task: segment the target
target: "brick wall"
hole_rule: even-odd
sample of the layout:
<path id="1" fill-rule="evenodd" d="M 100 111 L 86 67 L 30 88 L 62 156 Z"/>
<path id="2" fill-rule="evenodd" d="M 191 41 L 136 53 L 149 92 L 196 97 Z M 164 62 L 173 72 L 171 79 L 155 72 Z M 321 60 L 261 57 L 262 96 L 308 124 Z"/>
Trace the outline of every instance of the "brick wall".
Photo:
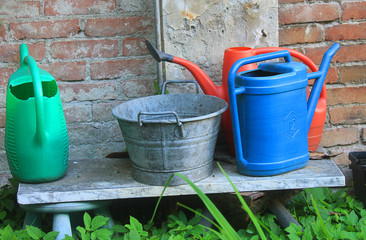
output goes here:
<path id="1" fill-rule="evenodd" d="M 330 45 L 336 42 L 341 43 L 341 48 L 333 59 L 331 67 L 326 80 L 327 84 L 327 100 L 328 108 L 326 124 L 321 144 L 326 149 L 332 154 L 340 154 L 333 159 L 340 165 L 349 165 L 348 152 L 357 150 L 366 151 L 366 145 L 366 40 L 366 1 L 329 1 L 279 0 L 279 22 L 280 26 L 279 35 L 280 46 L 296 49 L 303 52 L 317 64 L 320 64 L 322 55 Z"/>
<path id="2" fill-rule="evenodd" d="M 143 38 L 155 40 L 154 16 L 154 0 L 39 0 L 25 1 L 3 0 L 0 4 L 0 20 L 2 24 L 0 28 L 0 176 L 6 174 L 7 166 L 3 141 L 4 136 L 6 93 L 8 78 L 18 67 L 19 61 L 19 44 L 27 43 L 30 54 L 34 57 L 41 68 L 51 73 L 57 79 L 65 113 L 70 140 L 70 158 L 102 157 L 111 152 L 122 151 L 124 147 L 118 125 L 111 113 L 111 109 L 119 103 L 127 99 L 154 94 L 153 82 L 156 78 L 156 65 L 145 49 Z"/>

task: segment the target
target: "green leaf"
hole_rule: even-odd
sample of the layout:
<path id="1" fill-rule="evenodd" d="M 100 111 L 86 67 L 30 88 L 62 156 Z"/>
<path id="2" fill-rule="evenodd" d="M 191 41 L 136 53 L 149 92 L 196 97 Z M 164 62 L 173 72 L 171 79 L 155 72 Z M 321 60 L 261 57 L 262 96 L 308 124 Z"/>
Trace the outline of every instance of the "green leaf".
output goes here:
<path id="1" fill-rule="evenodd" d="M 298 235 L 297 236 L 302 234 L 302 227 L 294 223 L 290 223 L 290 225 L 284 230 L 287 232 L 294 235 Z"/>
<path id="2" fill-rule="evenodd" d="M 127 233 L 128 231 L 129 230 L 125 227 L 121 225 L 114 225 L 113 227 L 112 225 L 112 229 L 114 232 L 121 233 Z"/>
<path id="3" fill-rule="evenodd" d="M 52 231 L 48 233 L 42 238 L 45 240 L 53 240 L 58 236 L 59 232 L 56 231 Z"/>
<path id="4" fill-rule="evenodd" d="M 361 232 L 362 236 L 361 239 L 366 239 L 366 226 L 365 225 L 361 225 Z"/>
<path id="5" fill-rule="evenodd" d="M 91 233 L 91 238 L 94 239 L 109 240 L 112 235 L 113 234 L 111 230 L 105 228 L 103 229 L 99 229 Z"/>
<path id="6" fill-rule="evenodd" d="M 187 225 L 187 221 L 188 221 L 186 217 L 186 216 L 183 211 L 180 211 L 179 214 L 179 218 L 181 222 L 185 225 Z"/>
<path id="7" fill-rule="evenodd" d="M 358 239 L 357 234 L 356 232 L 350 232 L 342 231 L 341 234 L 341 238 L 344 239 L 354 240 Z"/>
<path id="8" fill-rule="evenodd" d="M 143 231 L 143 227 L 141 223 L 135 218 L 131 216 L 130 217 L 130 226 L 133 228 L 130 230 L 137 230 L 135 231 L 139 232 Z"/>
<path id="9" fill-rule="evenodd" d="M 196 215 L 196 216 L 192 218 L 188 221 L 188 225 L 197 225 L 199 222 L 200 224 L 200 222 L 202 218 L 200 216 Z"/>
<path id="10" fill-rule="evenodd" d="M 311 189 L 306 189 L 304 190 L 307 196 L 307 201 L 310 202 L 311 202 L 311 196 L 313 196 L 314 200 L 318 201 L 323 200 L 325 200 L 326 196 L 325 198 L 324 190 L 325 192 L 324 188 L 309 188 Z"/>
<path id="11" fill-rule="evenodd" d="M 74 240 L 74 238 L 70 237 L 72 236 L 66 235 L 64 239 L 62 240 Z"/>
<path id="12" fill-rule="evenodd" d="M 78 230 L 81 234 L 85 234 L 86 232 L 85 228 L 79 226 L 75 228 L 77 229 L 75 230 Z"/>
<path id="13" fill-rule="evenodd" d="M 314 199 L 312 194 L 311 196 L 311 200 L 316 212 L 318 218 L 322 229 L 327 238 L 328 239 L 332 239 L 331 235 L 326 226 L 325 225 L 325 224 L 321 216 L 317 207 L 316 201 Z"/>
<path id="14" fill-rule="evenodd" d="M 40 229 L 33 226 L 31 226 L 27 225 L 26 230 L 26 231 L 32 239 L 40 239 L 45 235 Z"/>
<path id="15" fill-rule="evenodd" d="M 313 235 L 312 237 L 311 229 L 310 225 L 309 225 L 305 227 L 304 233 L 302 237 L 302 240 L 313 240 Z"/>
<path id="16" fill-rule="evenodd" d="M 86 230 L 90 230 L 91 226 L 91 219 L 90 215 L 86 212 L 85 211 L 83 219 L 84 221 L 85 228 Z"/>
<path id="17" fill-rule="evenodd" d="M 97 216 L 92 219 L 90 231 L 94 231 L 107 224 L 107 223 L 109 219 L 109 218 L 99 215 Z"/>
<path id="18" fill-rule="evenodd" d="M 127 240 L 141 240 L 141 238 L 139 234 L 134 230 L 131 230 L 129 233 L 124 236 L 124 239 Z"/>
<path id="19" fill-rule="evenodd" d="M 359 220 L 357 215 L 353 209 L 348 216 L 348 218 L 352 225 L 356 226 L 357 225 Z"/>

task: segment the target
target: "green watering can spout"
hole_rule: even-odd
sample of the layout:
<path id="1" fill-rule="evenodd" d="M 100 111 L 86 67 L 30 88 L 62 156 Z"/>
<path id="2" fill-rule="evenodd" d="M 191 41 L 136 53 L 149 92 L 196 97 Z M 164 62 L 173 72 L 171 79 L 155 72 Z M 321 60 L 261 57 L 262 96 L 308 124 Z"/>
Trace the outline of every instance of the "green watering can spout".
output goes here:
<path id="1" fill-rule="evenodd" d="M 41 144 L 45 141 L 46 137 L 45 121 L 44 116 L 44 110 L 43 95 L 42 84 L 40 79 L 39 72 L 37 65 L 33 57 L 32 57 L 28 55 L 24 57 L 24 59 L 23 64 L 27 64 L 30 70 L 31 76 L 32 76 L 34 95 L 35 99 L 36 117 L 36 139 L 37 143 Z M 22 54 L 21 57 L 22 59 Z"/>

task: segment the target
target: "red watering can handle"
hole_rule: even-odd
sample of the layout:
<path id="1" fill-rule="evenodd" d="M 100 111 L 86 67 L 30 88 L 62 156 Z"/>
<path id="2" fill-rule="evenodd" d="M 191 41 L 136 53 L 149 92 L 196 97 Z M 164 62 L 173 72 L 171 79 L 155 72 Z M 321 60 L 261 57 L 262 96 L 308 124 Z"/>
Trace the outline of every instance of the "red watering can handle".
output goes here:
<path id="1" fill-rule="evenodd" d="M 235 78 L 236 74 L 242 66 L 249 64 L 267 60 L 284 57 L 287 62 L 293 62 L 289 51 L 285 50 L 283 51 L 271 52 L 271 53 L 259 55 L 254 56 L 240 59 L 233 64 L 229 72 L 228 77 L 228 90 L 231 113 L 233 132 L 235 143 L 235 147 L 236 157 L 239 162 L 243 163 L 245 167 L 248 163 L 244 158 L 242 146 L 241 134 L 239 122 L 238 108 L 237 103 L 236 97 L 237 95 L 245 93 L 245 87 L 241 87 L 235 88 Z"/>

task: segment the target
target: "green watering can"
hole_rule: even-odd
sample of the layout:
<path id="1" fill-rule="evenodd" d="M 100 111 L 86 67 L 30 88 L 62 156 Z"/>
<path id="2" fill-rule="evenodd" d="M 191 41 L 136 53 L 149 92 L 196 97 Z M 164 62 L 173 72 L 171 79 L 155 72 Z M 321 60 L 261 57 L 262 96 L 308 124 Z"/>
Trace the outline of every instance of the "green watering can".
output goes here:
<path id="1" fill-rule="evenodd" d="M 13 177 L 22 182 L 36 183 L 53 181 L 63 177 L 66 172 L 68 161 L 69 140 L 61 101 L 57 84 L 52 75 L 45 71 L 38 68 L 36 63 L 33 57 L 29 56 L 26 44 L 20 44 L 20 67 L 15 73 L 10 76 L 7 90 L 6 107 L 6 116 L 5 145 L 9 167 Z"/>

